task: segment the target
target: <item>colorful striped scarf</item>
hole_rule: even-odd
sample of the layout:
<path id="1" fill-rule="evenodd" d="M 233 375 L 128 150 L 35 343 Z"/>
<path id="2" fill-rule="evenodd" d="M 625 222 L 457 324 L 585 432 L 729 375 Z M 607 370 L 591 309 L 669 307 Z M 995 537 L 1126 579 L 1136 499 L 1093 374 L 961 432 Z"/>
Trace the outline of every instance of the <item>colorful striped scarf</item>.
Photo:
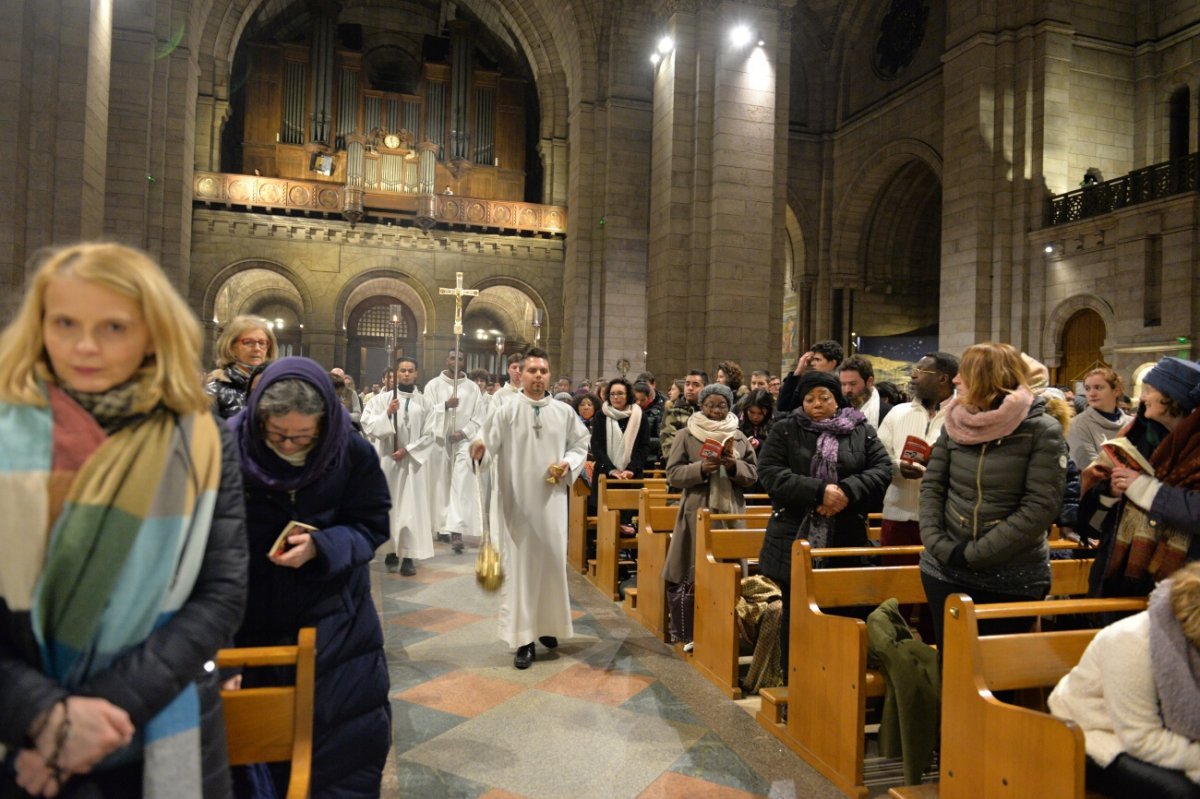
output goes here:
<path id="1" fill-rule="evenodd" d="M 5 558 L 0 561 L 0 596 L 13 613 L 28 612 L 46 673 L 71 690 L 99 674 L 169 620 L 189 599 L 203 560 L 220 481 L 221 445 L 217 426 L 209 415 L 180 417 L 162 410 L 107 437 L 92 417 L 56 387 L 49 386 L 49 407 L 0 405 L 0 502 L 14 522 L 4 535 Z M 201 796 L 199 693 L 192 683 L 139 731 L 132 745 L 111 755 L 100 767 L 143 760 L 144 795 L 171 799 Z"/>

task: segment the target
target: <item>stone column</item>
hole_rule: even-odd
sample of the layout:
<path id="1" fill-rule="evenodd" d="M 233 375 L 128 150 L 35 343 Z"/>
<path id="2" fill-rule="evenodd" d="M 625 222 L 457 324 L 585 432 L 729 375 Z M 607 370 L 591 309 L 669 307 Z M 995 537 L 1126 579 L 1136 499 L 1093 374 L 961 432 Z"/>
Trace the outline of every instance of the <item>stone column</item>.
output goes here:
<path id="1" fill-rule="evenodd" d="M 543 203 L 553 205 L 563 205 L 567 203 L 568 170 L 569 166 L 568 155 L 568 141 L 564 138 L 542 138 L 537 145 L 543 169 Z"/>

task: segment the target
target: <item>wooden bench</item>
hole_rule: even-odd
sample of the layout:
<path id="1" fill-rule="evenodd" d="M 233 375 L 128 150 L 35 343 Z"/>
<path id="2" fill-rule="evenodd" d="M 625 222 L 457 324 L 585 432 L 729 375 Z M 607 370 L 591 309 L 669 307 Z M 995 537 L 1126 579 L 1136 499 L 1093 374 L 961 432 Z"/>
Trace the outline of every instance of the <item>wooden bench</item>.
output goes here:
<path id="1" fill-rule="evenodd" d="M 618 574 L 621 549 L 636 549 L 638 543 L 636 535 L 632 536 L 624 535 L 620 528 L 620 516 L 622 511 L 635 511 L 639 508 L 640 492 L 644 487 L 665 489 L 666 481 L 662 478 L 648 478 L 625 480 L 612 480 L 606 475 L 601 475 L 597 482 L 598 496 L 596 522 L 596 558 L 588 560 L 588 567 L 584 576 L 612 600 L 619 600 Z"/>
<path id="2" fill-rule="evenodd" d="M 588 500 L 592 491 L 582 476 L 575 480 L 569 492 L 567 558 L 568 567 L 582 574 L 587 572 L 587 545 L 590 532 L 595 529 L 596 517 L 588 514 L 587 508 Z"/>
<path id="3" fill-rule="evenodd" d="M 221 649 L 216 659 L 219 668 L 248 668 L 272 666 L 296 666 L 295 685 L 249 688 L 221 692 L 230 766 L 290 761 L 291 767 L 287 799 L 303 799 L 309 796 L 312 761 L 312 737 L 316 642 L 316 628 L 300 629 L 297 646 L 258 647 Z"/>
<path id="4" fill-rule="evenodd" d="M 738 699 L 742 697 L 739 675 L 740 649 L 736 620 L 736 607 L 741 594 L 741 581 L 743 576 L 742 560 L 757 560 L 764 540 L 766 522 L 771 513 L 771 506 L 748 506 L 746 514 L 715 514 L 704 508 L 697 513 L 695 550 L 696 562 L 695 577 L 693 647 L 690 662 L 704 676 L 731 698 Z M 747 527 L 739 529 L 713 528 L 713 522 L 743 522 Z"/>
<path id="5" fill-rule="evenodd" d="M 978 622 L 992 619 L 1140 611 L 1146 608 L 1146 599 L 1088 599 L 977 605 L 965 594 L 950 597 L 947 604 L 943 669 L 940 784 L 892 789 L 892 797 L 939 797 L 943 799 L 995 799 L 1030 796 L 1082 799 L 1087 795 L 1084 784 L 1084 734 L 1076 724 L 1047 713 L 997 700 L 993 692 L 1035 688 L 1052 688 L 1078 661 L 1098 630 L 1090 629 L 980 636 Z"/>
<path id="6" fill-rule="evenodd" d="M 864 733 L 867 699 L 884 696 L 885 684 L 881 673 L 867 668 L 867 626 L 862 619 L 824 614 L 823 609 L 860 606 L 872 608 L 893 597 L 903 604 L 924 604 L 926 600 L 917 565 L 813 569 L 813 557 L 834 558 L 920 554 L 922 546 L 849 548 L 813 550 L 806 539 L 793 544 L 789 669 L 786 688 L 765 689 L 758 720 L 849 797 L 864 797 L 868 793 L 863 781 Z M 1052 596 L 1087 594 L 1091 561 L 1080 559 L 1051 560 Z M 782 707 L 789 707 L 786 722 L 782 721 Z M 1055 548 L 1069 548 L 1073 545 L 1056 542 Z"/>

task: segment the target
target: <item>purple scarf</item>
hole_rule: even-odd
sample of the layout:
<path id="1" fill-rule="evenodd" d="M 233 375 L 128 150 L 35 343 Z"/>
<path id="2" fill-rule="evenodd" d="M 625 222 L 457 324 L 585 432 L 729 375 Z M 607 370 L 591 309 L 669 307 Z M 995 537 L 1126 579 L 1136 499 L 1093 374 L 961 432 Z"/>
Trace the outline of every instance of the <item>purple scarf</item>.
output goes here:
<path id="1" fill-rule="evenodd" d="M 328 372 L 311 359 L 300 357 L 286 357 L 272 363 L 264 370 L 261 380 L 251 393 L 246 407 L 226 422 L 234 437 L 240 456 L 242 472 L 247 483 L 276 491 L 293 491 L 313 483 L 327 472 L 340 467 L 352 427 L 349 415 L 338 399 Z M 320 420 L 320 435 L 302 467 L 288 464 L 266 445 L 256 418 L 256 412 L 264 390 L 274 383 L 288 379 L 300 379 L 312 385 L 321 396 L 327 410 Z"/>
<path id="2" fill-rule="evenodd" d="M 1200 652 L 1187 638 L 1171 607 L 1170 594 L 1172 580 L 1160 582 L 1149 598 L 1150 648 L 1152 672 L 1165 727 L 1175 733 L 1194 741 L 1200 738 Z"/>
<path id="3" fill-rule="evenodd" d="M 866 423 L 866 417 L 859 411 L 851 407 L 841 407 L 835 416 L 823 421 L 814 421 L 800 409 L 795 415 L 801 429 L 817 433 L 816 450 L 809 465 L 809 476 L 819 479 L 826 483 L 836 483 L 838 479 L 837 466 L 839 439 L 848 436 L 856 426 Z M 825 548 L 832 525 L 832 518 L 817 514 L 815 508 L 808 514 L 808 525 L 802 524 L 796 537 L 807 537 L 815 548 Z"/>

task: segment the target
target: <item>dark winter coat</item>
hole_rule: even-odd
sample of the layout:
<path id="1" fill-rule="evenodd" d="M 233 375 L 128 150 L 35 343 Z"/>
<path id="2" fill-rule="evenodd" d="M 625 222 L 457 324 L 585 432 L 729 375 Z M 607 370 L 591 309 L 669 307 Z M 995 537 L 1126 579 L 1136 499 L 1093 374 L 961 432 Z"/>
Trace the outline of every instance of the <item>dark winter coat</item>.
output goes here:
<path id="1" fill-rule="evenodd" d="M 598 410 L 592 420 L 591 454 L 596 463 L 595 473 L 597 477 L 602 474 L 606 475 L 617 468 L 610 460 L 607 448 L 608 417 Z M 648 454 L 649 427 L 647 415 L 643 412 L 631 459 L 625 468 L 633 473 L 635 478 L 641 477 L 647 462 Z M 618 421 L 623 433 L 629 421 L 629 419 Z"/>
<path id="2" fill-rule="evenodd" d="M 319 480 L 293 493 L 246 485 L 247 528 L 250 553 L 250 590 L 245 621 L 236 638 L 239 646 L 294 644 L 300 627 L 317 627 L 316 695 L 314 717 L 313 797 L 375 797 L 391 740 L 389 682 L 380 623 L 371 597 L 368 566 L 378 547 L 388 540 L 389 494 L 376 452 L 366 440 L 351 434 L 346 441 L 347 452 L 338 468 L 330 470 Z M 319 555 L 298 569 L 276 566 L 265 556 L 277 536 L 292 519 L 318 527 L 313 536 Z M 271 680 L 271 676 L 246 672 L 247 685 Z"/>
<path id="3" fill-rule="evenodd" d="M 1035 399 L 1025 419 L 1007 436 L 972 446 L 954 441 L 945 428 L 935 444 L 921 485 L 920 530 L 926 550 L 922 557 L 922 569 L 943 580 L 1008 593 L 1028 593 L 1030 587 L 1050 586 L 1048 530 L 1058 517 L 1063 502 L 1067 455 L 1061 424 L 1044 412 L 1044 401 Z"/>
<path id="4" fill-rule="evenodd" d="M 654 399 L 650 402 L 649 406 L 643 409 L 643 414 L 647 421 L 647 429 L 648 433 L 647 442 L 648 447 L 647 462 L 653 463 L 665 458 L 670 454 L 662 452 L 660 434 L 665 412 L 665 406 L 666 396 L 656 391 Z"/>
<path id="5" fill-rule="evenodd" d="M 213 398 L 213 414 L 221 419 L 229 419 L 245 407 L 250 391 L 251 377 L 231 367 L 213 371 L 205 389 Z"/>
<path id="6" fill-rule="evenodd" d="M 228 432 L 222 429 L 221 480 L 204 560 L 191 597 L 167 624 L 153 632 L 143 643 L 127 652 L 109 668 L 74 693 L 103 698 L 126 711 L 138 731 L 172 701 L 188 682 L 197 682 L 201 705 L 201 761 L 205 799 L 217 799 L 231 795 L 217 671 L 207 672 L 203 665 L 214 657 L 217 649 L 227 645 L 242 616 L 246 595 L 247 558 L 241 475 L 237 453 Z M 24 735 L 35 717 L 68 694 L 65 690 L 42 671 L 40 656 L 27 613 L 11 613 L 0 602 L 0 741 L 12 750 L 25 745 Z M 94 780 L 105 799 L 123 799 L 141 790 L 141 770 L 137 766 L 107 776 L 97 772 Z M 0 773 L 0 796 L 24 796 L 8 775 Z M 119 784 L 122 779 L 134 782 L 134 789 Z M 93 781 L 93 777 L 81 777 L 78 782 Z"/>
<path id="7" fill-rule="evenodd" d="M 802 428 L 796 413 L 774 423 L 759 453 L 758 468 L 759 482 L 770 496 L 774 510 L 768 523 L 760 558 L 760 568 L 764 575 L 785 584 L 791 581 L 791 549 L 805 515 L 822 504 L 827 483 L 809 475 L 811 461 L 816 449 L 818 434 Z M 833 518 L 834 524 L 827 542 L 830 547 L 867 546 L 866 516 L 869 508 L 878 504 L 892 478 L 892 463 L 874 428 L 864 421 L 840 439 L 837 463 L 838 484 L 849 500 L 847 507 Z"/>

